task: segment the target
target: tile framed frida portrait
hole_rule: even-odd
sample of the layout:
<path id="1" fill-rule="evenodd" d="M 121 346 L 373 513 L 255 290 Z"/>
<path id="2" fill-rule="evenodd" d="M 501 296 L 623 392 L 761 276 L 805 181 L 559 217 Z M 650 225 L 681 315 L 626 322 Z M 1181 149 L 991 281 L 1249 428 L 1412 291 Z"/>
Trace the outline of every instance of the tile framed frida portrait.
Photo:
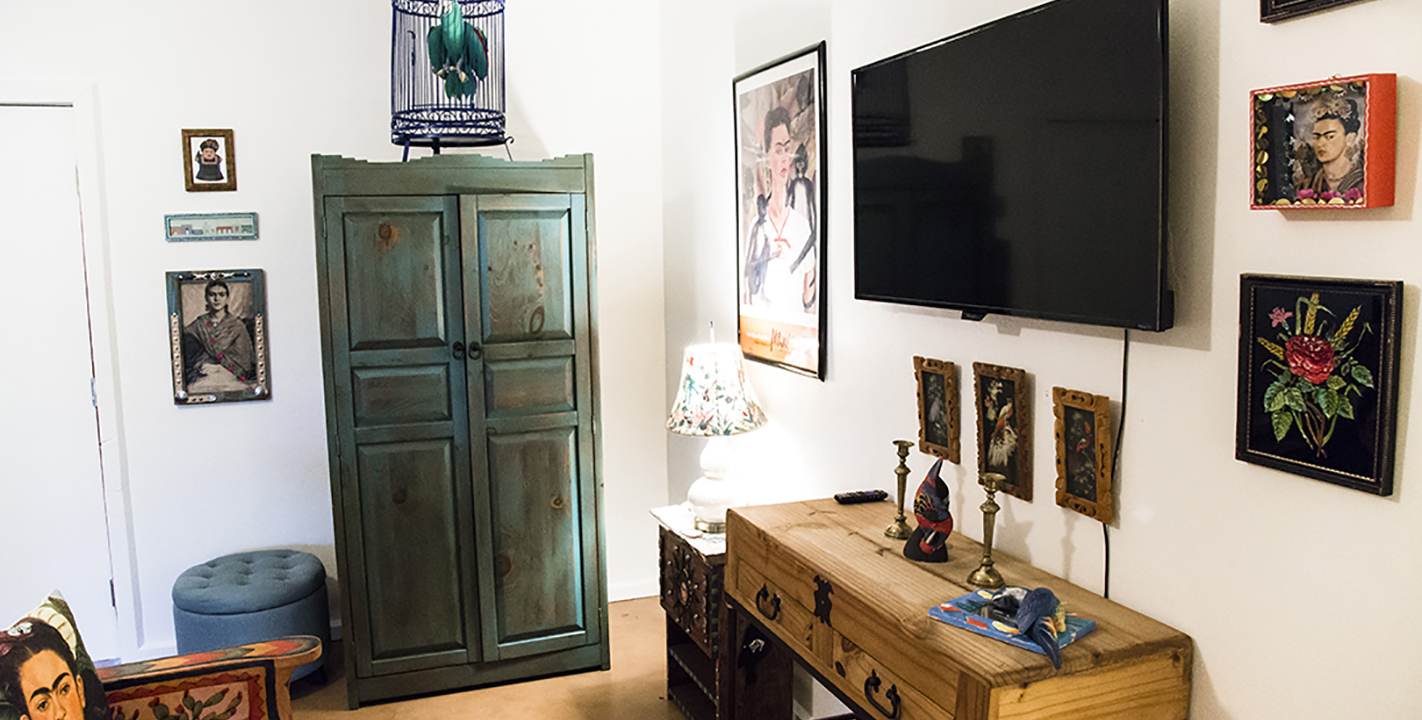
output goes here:
<path id="1" fill-rule="evenodd" d="M 174 402 L 179 405 L 194 405 L 271 398 L 264 273 L 261 269 L 167 272 L 168 313 Z"/>

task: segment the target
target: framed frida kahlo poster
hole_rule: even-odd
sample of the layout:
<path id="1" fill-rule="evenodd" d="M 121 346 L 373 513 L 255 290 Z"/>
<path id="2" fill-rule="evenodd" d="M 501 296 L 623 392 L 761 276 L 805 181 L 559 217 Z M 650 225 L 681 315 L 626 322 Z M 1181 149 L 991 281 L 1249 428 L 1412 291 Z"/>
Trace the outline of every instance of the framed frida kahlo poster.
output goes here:
<path id="1" fill-rule="evenodd" d="M 1392 493 L 1398 389 L 1399 333 L 1402 298 L 1402 282 L 1252 275 L 1242 275 L 1241 281 L 1236 459 L 1380 495 Z"/>
<path id="2" fill-rule="evenodd" d="M 737 187 L 739 343 L 746 358 L 825 379 L 825 222 L 825 43 L 820 43 L 738 76 L 733 81 Z"/>

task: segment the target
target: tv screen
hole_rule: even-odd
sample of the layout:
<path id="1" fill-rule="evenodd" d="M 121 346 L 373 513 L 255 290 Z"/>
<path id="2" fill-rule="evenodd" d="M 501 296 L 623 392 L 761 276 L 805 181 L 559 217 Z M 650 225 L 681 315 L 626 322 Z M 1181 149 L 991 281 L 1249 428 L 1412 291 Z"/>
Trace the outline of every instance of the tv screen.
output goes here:
<path id="1" fill-rule="evenodd" d="M 852 71 L 855 235 L 855 294 L 857 298 L 957 309 L 972 320 L 993 313 L 1161 331 L 1172 325 L 1171 295 L 1166 284 L 1165 200 L 1166 114 L 1166 0 L 1057 0 Z"/>

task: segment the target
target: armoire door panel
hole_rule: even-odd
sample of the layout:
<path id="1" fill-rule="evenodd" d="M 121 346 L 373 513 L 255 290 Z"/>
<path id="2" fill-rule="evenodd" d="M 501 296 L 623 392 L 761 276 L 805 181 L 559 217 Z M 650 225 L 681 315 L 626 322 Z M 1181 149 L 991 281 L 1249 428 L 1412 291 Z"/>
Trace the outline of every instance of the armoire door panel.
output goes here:
<path id="1" fill-rule="evenodd" d="M 358 428 L 424 422 L 444 422 L 452 420 L 449 364 L 443 363 L 438 365 L 420 366 L 353 368 L 352 377 L 355 423 Z"/>
<path id="2" fill-rule="evenodd" d="M 574 390 L 574 365 L 572 356 L 500 362 L 486 361 L 484 367 L 486 417 L 493 418 L 511 415 L 524 415 L 569 412 L 577 408 Z"/>
<path id="3" fill-rule="evenodd" d="M 561 340 L 505 343 L 501 344 L 487 344 L 482 347 L 483 358 L 489 362 L 507 361 L 541 357 L 564 356 L 572 356 L 576 354 L 578 345 L 574 339 Z"/>
<path id="4" fill-rule="evenodd" d="M 447 422 L 425 423 L 403 425 L 364 427 L 355 429 L 353 434 L 356 446 L 361 447 L 372 444 L 383 444 L 432 440 L 450 441 L 459 432 L 460 424 L 454 420 Z"/>
<path id="5" fill-rule="evenodd" d="M 422 211 L 392 211 L 348 209 L 343 218 L 347 300 L 351 350 L 448 345 L 448 319 L 445 312 L 444 301 L 447 270 L 444 264 L 444 245 L 447 235 L 458 230 L 446 225 L 449 210 L 442 198 L 425 200 L 430 207 Z"/>
<path id="6" fill-rule="evenodd" d="M 350 636 L 357 677 L 370 677 L 466 664 L 482 658 L 482 629 L 472 568 L 476 566 L 469 453 L 466 364 L 452 348 L 463 340 L 462 303 L 458 205 L 455 197 L 327 197 L 324 202 L 327 243 L 325 284 L 330 300 L 330 359 L 336 432 L 340 445 L 344 550 L 351 610 Z"/>
<path id="7" fill-rule="evenodd" d="M 447 439 L 413 442 L 365 445 L 359 451 L 361 523 L 368 625 L 370 633 L 367 662 L 374 671 L 390 672 L 428 665 L 432 657 L 467 651 L 467 639 L 461 571 L 466 560 L 460 551 L 454 447 Z"/>
<path id="8" fill-rule="evenodd" d="M 576 470 L 576 428 L 569 426 L 518 434 L 490 436 L 487 443 L 491 485 L 495 628 L 497 645 L 507 644 L 586 629 L 583 601 L 581 497 Z"/>
<path id="9" fill-rule="evenodd" d="M 499 343 L 570 338 L 573 334 L 573 310 L 571 272 L 571 201 L 566 195 L 537 196 L 478 196 L 478 247 L 483 269 L 481 287 L 483 343 Z"/>

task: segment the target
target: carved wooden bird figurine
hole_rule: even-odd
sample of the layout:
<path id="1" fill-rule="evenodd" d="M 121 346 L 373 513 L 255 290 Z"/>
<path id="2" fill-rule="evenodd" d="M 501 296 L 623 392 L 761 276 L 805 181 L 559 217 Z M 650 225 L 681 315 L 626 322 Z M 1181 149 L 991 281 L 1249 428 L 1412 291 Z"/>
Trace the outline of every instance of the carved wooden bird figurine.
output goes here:
<path id="1" fill-rule="evenodd" d="M 949 489 L 939 476 L 943 460 L 940 458 L 934 463 L 917 491 L 914 502 L 914 513 L 919 526 L 923 531 L 920 541 L 920 548 L 925 554 L 935 552 L 947 539 L 953 528 L 953 520 L 949 508 Z"/>

